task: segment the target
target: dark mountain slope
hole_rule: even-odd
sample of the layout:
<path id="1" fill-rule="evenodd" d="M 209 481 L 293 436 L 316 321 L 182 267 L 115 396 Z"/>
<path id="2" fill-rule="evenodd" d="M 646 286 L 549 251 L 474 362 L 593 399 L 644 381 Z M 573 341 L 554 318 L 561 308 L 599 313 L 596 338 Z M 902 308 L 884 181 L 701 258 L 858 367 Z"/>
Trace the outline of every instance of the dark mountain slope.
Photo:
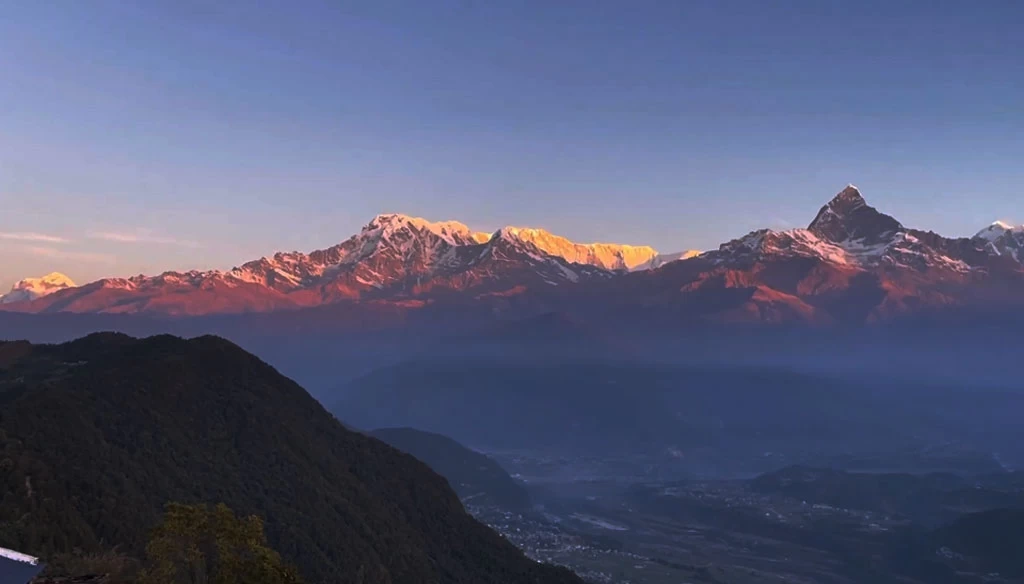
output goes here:
<path id="1" fill-rule="evenodd" d="M 911 577 L 915 580 L 932 584 L 957 584 L 965 582 L 1006 583 L 1019 583 L 1024 581 L 1024 555 L 1020 554 L 1024 546 L 1024 508 L 999 508 L 967 514 L 935 530 L 923 532 L 907 532 L 900 538 L 892 541 L 885 561 L 891 574 Z"/>
<path id="2" fill-rule="evenodd" d="M 524 487 L 513 479 L 496 461 L 481 453 L 472 450 L 446 436 L 410 428 L 385 428 L 372 431 L 371 435 L 421 460 L 447 479 L 452 487 L 460 497 L 471 499 L 474 504 L 493 504 L 509 509 L 522 509 L 530 506 L 529 495 Z"/>
<path id="3" fill-rule="evenodd" d="M 1024 577 L 1024 508 L 996 509 L 967 515 L 933 533 L 933 545 L 961 569 L 969 566 L 983 573 L 997 572 L 1016 581 Z"/>
<path id="4" fill-rule="evenodd" d="M 123 335 L 103 334 L 56 346 L 0 345 L 0 479 L 0 544 L 40 555 L 113 546 L 138 554 L 166 501 L 223 502 L 239 512 L 263 515 L 271 544 L 313 581 L 421 583 L 452 582 L 579 582 L 571 573 L 534 563 L 498 535 L 469 517 L 445 481 L 422 463 L 370 437 L 348 431 L 301 388 L 252 355 L 217 337 L 205 337 L 187 341 L 168 336 L 137 340 Z"/>

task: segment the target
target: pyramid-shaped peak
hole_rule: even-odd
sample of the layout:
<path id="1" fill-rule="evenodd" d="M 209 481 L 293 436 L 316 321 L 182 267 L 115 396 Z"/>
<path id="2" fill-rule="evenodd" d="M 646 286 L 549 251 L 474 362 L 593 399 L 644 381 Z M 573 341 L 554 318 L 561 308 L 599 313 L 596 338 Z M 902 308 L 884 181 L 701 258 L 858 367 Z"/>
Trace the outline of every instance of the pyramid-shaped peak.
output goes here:
<path id="1" fill-rule="evenodd" d="M 850 211 L 863 206 L 866 206 L 867 204 L 860 191 L 855 185 L 850 184 L 842 190 L 829 202 L 828 206 L 834 210 Z"/>
<path id="2" fill-rule="evenodd" d="M 892 217 L 881 213 L 869 206 L 856 186 L 850 184 L 834 196 L 832 200 L 820 209 L 817 215 L 808 228 L 812 232 L 819 237 L 834 243 L 852 240 L 863 240 L 867 242 L 875 242 L 903 229 L 902 225 Z"/>

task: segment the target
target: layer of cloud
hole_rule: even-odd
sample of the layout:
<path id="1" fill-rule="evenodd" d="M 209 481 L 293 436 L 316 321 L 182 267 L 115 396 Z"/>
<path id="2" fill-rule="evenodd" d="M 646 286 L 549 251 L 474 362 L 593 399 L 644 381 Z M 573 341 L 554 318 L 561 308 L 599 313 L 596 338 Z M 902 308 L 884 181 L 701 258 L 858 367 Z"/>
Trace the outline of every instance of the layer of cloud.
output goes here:
<path id="1" fill-rule="evenodd" d="M 0 239 L 12 241 L 34 242 L 41 243 L 61 244 L 70 243 L 70 240 L 60 236 L 31 232 L 0 232 Z"/>
<path id="2" fill-rule="evenodd" d="M 93 263 L 115 263 L 116 259 L 113 255 L 107 254 L 89 252 L 73 251 L 62 249 L 48 247 L 27 245 L 17 248 L 32 255 L 53 259 L 61 259 L 79 261 Z"/>
<path id="3" fill-rule="evenodd" d="M 125 232 L 95 232 L 88 234 L 88 238 L 118 243 L 136 243 L 169 245 L 194 248 L 201 247 L 197 242 L 155 235 L 147 231 Z"/>

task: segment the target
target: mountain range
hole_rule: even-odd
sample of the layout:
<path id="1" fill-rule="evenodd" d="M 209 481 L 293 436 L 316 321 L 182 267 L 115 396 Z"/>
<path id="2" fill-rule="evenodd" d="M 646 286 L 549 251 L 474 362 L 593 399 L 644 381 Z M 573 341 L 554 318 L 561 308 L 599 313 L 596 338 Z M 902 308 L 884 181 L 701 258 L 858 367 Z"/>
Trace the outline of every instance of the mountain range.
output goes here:
<path id="1" fill-rule="evenodd" d="M 536 287 L 610 277 L 615 273 L 652 268 L 698 252 L 659 255 L 653 248 L 611 244 L 579 244 L 539 229 L 505 227 L 492 234 L 474 232 L 464 225 L 453 221 L 435 223 L 399 214 L 378 215 L 357 234 L 336 246 L 307 253 L 283 252 L 248 262 L 227 271 L 166 272 L 159 275 L 101 279 L 61 294 L 17 294 L 18 290 L 32 286 L 32 280 L 21 281 L 6 298 L 10 309 L 31 312 L 55 312 L 154 313 L 181 315 L 271 311 L 362 300 L 413 301 L 454 292 L 510 294 Z"/>
<path id="2" fill-rule="evenodd" d="M 996 222 L 970 238 L 951 238 L 909 227 L 870 206 L 852 184 L 822 207 L 806 229 L 758 230 L 732 240 L 711 251 L 662 254 L 650 247 L 609 244 L 579 244 L 539 229 L 505 227 L 492 234 L 476 232 L 459 222 L 434 222 L 398 214 L 378 215 L 358 233 L 336 246 L 308 253 L 283 252 L 251 261 L 227 271 L 166 272 L 159 275 L 104 279 L 76 287 L 70 284 L 42 289 L 23 282 L 2 299 L 2 310 L 33 313 L 115 313 L 184 316 L 290 311 L 344 305 L 409 313 L 456 308 L 528 316 L 557 310 L 590 317 L 617 308 L 619 315 L 683 321 L 739 323 L 756 322 L 833 324 L 879 322 L 902 316 L 961 308 L 993 310 L 1024 305 L 1024 228 Z"/>

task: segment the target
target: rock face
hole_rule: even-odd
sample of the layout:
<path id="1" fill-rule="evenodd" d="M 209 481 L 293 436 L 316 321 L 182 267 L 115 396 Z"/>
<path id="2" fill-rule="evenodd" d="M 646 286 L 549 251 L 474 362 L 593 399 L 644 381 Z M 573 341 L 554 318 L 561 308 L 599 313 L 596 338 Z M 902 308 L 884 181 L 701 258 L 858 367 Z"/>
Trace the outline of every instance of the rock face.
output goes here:
<path id="1" fill-rule="evenodd" d="M 903 226 L 895 219 L 879 212 L 868 205 L 858 189 L 852 185 L 848 185 L 823 207 L 807 229 L 823 240 L 849 246 L 868 247 L 882 245 L 891 242 L 895 234 L 903 230 Z"/>

